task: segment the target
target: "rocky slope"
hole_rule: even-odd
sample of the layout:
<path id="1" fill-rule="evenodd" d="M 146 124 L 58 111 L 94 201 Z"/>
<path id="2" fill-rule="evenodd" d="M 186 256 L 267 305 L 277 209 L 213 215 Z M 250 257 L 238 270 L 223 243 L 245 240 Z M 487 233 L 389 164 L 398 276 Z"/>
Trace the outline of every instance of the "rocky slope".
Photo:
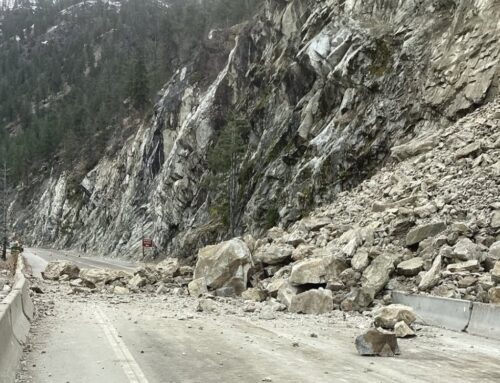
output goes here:
<path id="1" fill-rule="evenodd" d="M 463 193 L 495 182 L 477 172 L 496 160 L 497 150 L 480 144 L 478 134 L 491 146 L 499 126 L 473 115 L 452 124 L 481 105 L 491 103 L 498 94 L 499 63 L 500 7 L 495 0 L 457 1 L 332 1 L 294 0 L 289 1 L 265 1 L 259 15 L 247 23 L 222 31 L 211 31 L 201 53 L 187 66 L 180 68 L 163 90 L 150 121 L 136 122 L 141 126 L 114 157 L 105 156 L 77 187 L 69 182 L 70 173 L 56 173 L 39 183 L 24 214 L 20 215 L 14 226 L 31 243 L 92 249 L 106 255 L 138 256 L 142 234 L 151 235 L 163 255 L 190 257 L 203 245 L 219 241 L 227 235 L 221 193 L 206 186 L 213 173 L 206 156 L 229 122 L 229 116 L 236 114 L 248 121 L 251 129 L 244 141 L 246 153 L 238 169 L 237 233 L 260 237 L 273 225 L 288 227 L 315 208 L 339 201 L 323 213 L 329 224 L 312 227 L 301 254 L 348 245 L 344 252 L 348 261 L 362 243 L 373 241 L 378 246 L 395 246 L 392 252 L 405 259 L 413 257 L 411 250 L 399 252 L 401 236 L 421 220 L 444 220 L 448 231 L 451 223 L 472 220 L 473 213 L 479 223 L 495 195 L 493 189 L 466 200 Z M 478 245 L 488 246 L 495 234 L 476 222 L 467 233 Z M 394 166 L 389 158 L 391 148 L 406 143 L 415 137 L 429 136 L 422 142 L 396 147 L 395 156 L 401 159 L 432 149 L 433 160 L 428 153 Z M 480 146 L 471 152 L 480 155 L 472 161 L 467 153 L 459 159 L 452 156 L 462 142 Z M 373 200 L 389 200 L 396 205 L 380 206 L 374 217 L 370 211 Z M 21 189 L 12 209 L 23 207 L 26 195 Z M 428 269 L 433 258 L 422 255 L 422 269 Z M 438 181 L 451 194 L 436 195 Z M 353 232 L 345 226 L 357 223 L 365 229 Z M 392 164 L 382 172 L 376 172 L 388 162 Z M 407 196 L 411 199 L 398 206 L 398 201 Z M 476 124 L 484 130 L 475 130 L 467 125 Z M 368 259 L 375 255 L 367 245 Z M 299 222 L 291 230 L 301 232 Z M 347 192 L 375 174 L 374 178 Z M 459 180 L 468 171 L 472 177 Z M 362 268 L 351 273 L 357 278 Z M 468 203 L 477 206 L 469 212 Z M 490 113 L 488 107 L 479 113 Z"/>
<path id="2" fill-rule="evenodd" d="M 160 293 L 173 288 L 176 294 L 186 294 L 188 289 L 191 296 L 241 297 L 250 302 L 244 307 L 250 311 L 262 306 L 251 302 L 264 302 L 264 306 L 297 313 L 323 314 L 339 308 L 345 311 L 364 311 L 373 305 L 390 303 L 392 290 L 405 291 L 498 304 L 500 300 L 500 156 L 500 98 L 437 133 L 417 137 L 409 143 L 392 148 L 392 161 L 371 178 L 349 191 L 339 193 L 335 202 L 316 210 L 308 217 L 297 222 L 286 231 L 277 227 L 271 229 L 257 242 L 251 235 L 203 248 L 198 253 L 196 267 L 181 266 L 178 259 L 169 259 L 156 265 L 140 268 L 134 275 L 101 271 L 82 271 L 66 263 L 51 263 L 44 274 L 44 278 L 67 281 L 79 292 L 83 286 L 119 294 L 142 290 Z M 210 302 L 203 299 L 200 303 L 202 311 Z"/>

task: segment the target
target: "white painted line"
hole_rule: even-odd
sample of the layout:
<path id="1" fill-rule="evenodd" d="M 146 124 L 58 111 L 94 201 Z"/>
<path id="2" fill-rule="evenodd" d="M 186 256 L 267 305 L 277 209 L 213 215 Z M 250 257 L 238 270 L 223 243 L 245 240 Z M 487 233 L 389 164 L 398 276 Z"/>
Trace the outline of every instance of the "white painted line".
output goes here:
<path id="1" fill-rule="evenodd" d="M 116 355 L 125 374 L 128 378 L 130 383 L 148 383 L 148 381 L 140 367 L 125 344 L 118 335 L 117 331 L 105 313 L 97 306 L 95 312 L 101 327 L 112 348 Z"/>

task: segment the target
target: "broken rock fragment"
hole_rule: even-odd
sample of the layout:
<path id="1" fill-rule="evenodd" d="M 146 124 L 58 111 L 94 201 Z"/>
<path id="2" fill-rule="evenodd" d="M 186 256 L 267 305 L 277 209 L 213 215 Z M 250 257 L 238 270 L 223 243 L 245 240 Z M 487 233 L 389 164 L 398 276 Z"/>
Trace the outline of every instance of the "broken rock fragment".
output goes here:
<path id="1" fill-rule="evenodd" d="M 373 356 L 392 357 L 400 354 L 399 345 L 398 347 L 397 339 L 395 334 L 386 334 L 374 329 L 372 329 L 357 337 L 355 341 L 356 348 L 359 354 L 363 356 Z"/>
<path id="2" fill-rule="evenodd" d="M 188 284 L 188 290 L 190 295 L 194 297 L 199 297 L 206 293 L 208 293 L 208 291 L 206 283 L 205 278 L 199 278 L 192 281 Z"/>
<path id="3" fill-rule="evenodd" d="M 266 300 L 267 296 L 266 292 L 264 290 L 257 288 L 250 288 L 243 292 L 241 296 L 245 300 L 247 300 L 259 302 Z"/>
<path id="4" fill-rule="evenodd" d="M 435 286 L 439 283 L 440 279 L 440 275 L 442 266 L 442 255 L 438 255 L 434 260 L 432 265 L 430 269 L 424 274 L 419 284 L 418 288 L 423 291 L 428 290 Z"/>
<path id="5" fill-rule="evenodd" d="M 385 329 L 393 329 L 398 322 L 402 321 L 406 323 L 407 325 L 411 325 L 416 319 L 416 315 L 411 307 L 399 304 L 393 304 L 388 306 L 381 308 L 375 312 L 374 322 L 375 326 L 384 328 Z"/>
<path id="6" fill-rule="evenodd" d="M 447 270 L 451 272 L 475 271 L 479 270 L 480 266 L 478 260 L 472 260 L 468 261 L 459 263 L 451 264 L 447 266 Z"/>
<path id="7" fill-rule="evenodd" d="M 500 261 L 496 261 L 495 265 L 491 272 L 491 278 L 493 282 L 498 283 L 500 284 Z"/>
<path id="8" fill-rule="evenodd" d="M 156 265 L 156 271 L 157 271 L 165 277 L 172 277 L 176 276 L 179 271 L 180 267 L 178 258 L 170 258 L 161 262 Z"/>
<path id="9" fill-rule="evenodd" d="M 400 321 L 395 324 L 394 328 L 394 332 L 397 338 L 407 338 L 416 336 L 415 332 L 414 332 L 408 324 L 404 321 Z"/>
<path id="10" fill-rule="evenodd" d="M 443 222 L 434 222 L 436 223 L 431 223 L 419 226 L 409 231 L 406 238 L 406 245 L 409 246 L 415 245 L 419 243 L 425 239 L 436 236 L 442 232 L 446 229 L 446 224 Z"/>
<path id="11" fill-rule="evenodd" d="M 398 264 L 397 269 L 398 274 L 409 277 L 418 275 L 419 272 L 423 270 L 424 264 L 424 263 L 423 259 L 419 257 L 415 257 L 406 261 L 404 261 Z"/>

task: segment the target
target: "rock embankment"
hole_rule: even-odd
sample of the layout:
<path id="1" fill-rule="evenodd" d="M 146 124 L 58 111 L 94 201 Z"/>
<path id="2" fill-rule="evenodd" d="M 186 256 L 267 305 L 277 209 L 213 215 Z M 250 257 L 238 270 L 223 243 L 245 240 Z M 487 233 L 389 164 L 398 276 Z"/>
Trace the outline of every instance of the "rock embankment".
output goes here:
<path id="1" fill-rule="evenodd" d="M 173 287 L 180 294 L 189 293 L 194 296 L 241 297 L 245 300 L 257 302 L 270 301 L 293 312 L 312 314 L 320 314 L 336 309 L 361 312 L 378 305 L 390 303 L 390 291 L 396 290 L 483 302 L 500 303 L 500 159 L 500 104 L 498 100 L 457 121 L 448 128 L 429 136 L 424 134 L 394 149 L 394 157 L 381 171 L 351 191 L 340 193 L 336 202 L 317 210 L 288 228 L 274 227 L 258 240 L 248 235 L 203 248 L 198 253 L 195 267 L 181 266 L 178 259 L 169 259 L 156 266 L 144 266 L 133 275 L 122 272 L 78 271 L 75 267 L 60 263 L 53 266 L 58 279 L 71 279 L 71 286 L 93 288 L 100 285 L 118 292 L 136 291 L 142 289 L 160 292 Z M 50 267 L 44 274 L 50 277 L 52 272 Z"/>

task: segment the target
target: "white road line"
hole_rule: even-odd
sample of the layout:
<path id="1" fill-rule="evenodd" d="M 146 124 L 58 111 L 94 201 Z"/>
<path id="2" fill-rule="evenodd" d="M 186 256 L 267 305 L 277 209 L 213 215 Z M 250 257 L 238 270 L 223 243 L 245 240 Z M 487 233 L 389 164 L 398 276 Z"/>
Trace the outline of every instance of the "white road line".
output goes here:
<path id="1" fill-rule="evenodd" d="M 102 310 L 97 306 L 95 312 L 101 327 L 112 348 L 116 355 L 125 374 L 131 383 L 148 383 L 148 381 L 140 367 L 125 344 L 120 338 L 115 328 L 112 324 L 110 320 Z"/>

